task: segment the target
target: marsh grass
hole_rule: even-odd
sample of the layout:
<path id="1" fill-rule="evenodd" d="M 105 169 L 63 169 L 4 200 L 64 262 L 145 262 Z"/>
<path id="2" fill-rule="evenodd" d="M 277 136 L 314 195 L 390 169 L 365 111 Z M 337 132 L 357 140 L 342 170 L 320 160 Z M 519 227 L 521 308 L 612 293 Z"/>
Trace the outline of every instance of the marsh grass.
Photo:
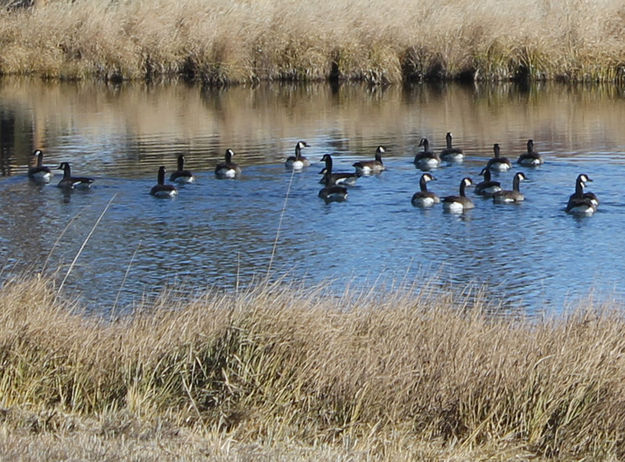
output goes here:
<path id="1" fill-rule="evenodd" d="M 582 81 L 615 81 L 623 79 L 625 27 L 625 8 L 619 0 L 571 0 L 560 2 L 544 0 L 471 0 L 451 1 L 424 0 L 303 2 L 285 0 L 242 1 L 210 0 L 102 1 L 94 0 L 63 1 L 58 0 L 33 8 L 5 8 L 0 11 L 0 74 L 37 74 L 44 77 L 78 79 L 90 76 L 108 80 L 149 79 L 159 76 L 191 78 L 209 85 L 276 80 L 304 81 L 334 79 L 363 80 L 374 84 L 429 79 L 475 79 L 486 80 L 531 79 L 558 79 Z"/>
<path id="2" fill-rule="evenodd" d="M 235 295 L 210 292 L 185 305 L 165 296 L 137 308 L 134 314 L 111 322 L 89 316 L 74 302 L 59 297 L 50 282 L 40 277 L 6 283 L 0 290 L 0 452 L 34 458 L 54 449 L 66 456 L 96 458 L 95 453 L 122 456 L 144 454 L 145 459 L 174 454 L 187 459 L 209 453 L 217 457 L 250 457 L 255 451 L 267 457 L 323 459 L 506 458 L 532 455 L 553 458 L 622 458 L 625 446 L 625 363 L 622 313 L 591 302 L 574 312 L 549 319 L 510 318 L 491 315 L 496 308 L 485 304 L 478 294 L 435 294 L 431 290 L 349 293 L 337 298 L 322 287 L 305 289 L 291 285 L 263 283 Z"/>

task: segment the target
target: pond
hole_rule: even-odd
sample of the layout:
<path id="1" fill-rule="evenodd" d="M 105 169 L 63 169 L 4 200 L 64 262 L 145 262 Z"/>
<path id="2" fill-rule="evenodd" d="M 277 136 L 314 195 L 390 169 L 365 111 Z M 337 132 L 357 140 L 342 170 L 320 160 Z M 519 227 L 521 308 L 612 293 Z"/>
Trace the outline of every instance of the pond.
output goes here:
<path id="1" fill-rule="evenodd" d="M 0 79 L 0 193 L 3 201 L 0 222 L 1 279 L 26 272 L 51 274 L 69 297 L 78 297 L 89 309 L 104 314 L 126 310 L 166 289 L 187 298 L 211 288 L 227 290 L 248 286 L 266 275 L 311 284 L 325 283 L 340 294 L 348 287 L 385 290 L 399 284 L 412 284 L 417 291 L 426 281 L 445 289 L 462 290 L 469 286 L 484 286 L 488 298 L 500 304 L 503 311 L 556 312 L 589 294 L 621 300 L 624 294 L 625 256 L 623 179 L 625 175 L 625 102 L 621 89 L 613 86 L 531 85 L 444 85 L 378 88 L 354 85 L 294 85 L 278 84 L 210 90 L 182 83 L 144 84 L 52 83 L 21 79 Z M 455 145 L 464 149 L 465 161 L 435 168 L 429 188 L 440 196 L 456 194 L 463 176 L 480 182 L 479 174 L 498 142 L 503 155 L 516 160 L 531 137 L 546 163 L 538 168 L 518 167 L 494 176 L 509 190 L 514 172 L 523 171 L 528 179 L 520 184 L 526 200 L 519 205 L 500 205 L 466 190 L 477 206 L 461 214 L 445 213 L 439 204 L 425 211 L 410 204 L 422 173 L 413 163 L 421 137 L 427 137 L 433 150 L 442 150 L 447 132 L 453 133 Z M 352 163 L 372 159 L 378 145 L 385 146 L 383 174 L 359 178 L 344 202 L 326 203 L 318 197 L 322 155 L 332 153 L 335 171 L 353 171 Z M 28 163 L 35 148 L 43 149 L 46 166 L 70 162 L 73 174 L 94 177 L 92 190 L 65 192 L 55 186 L 61 178 L 59 169 L 49 185 L 40 185 L 27 180 Z M 161 165 L 173 172 L 178 154 L 185 154 L 185 167 L 194 172 L 197 182 L 180 187 L 176 199 L 156 199 L 149 194 Z M 578 218 L 564 212 L 580 172 L 595 180 L 587 185 L 602 201 L 594 216 Z M 237 180 L 217 180 L 213 169 L 230 147 L 243 171 Z M 301 139 L 311 145 L 302 152 L 313 164 L 299 173 L 285 168 L 284 161 Z"/>

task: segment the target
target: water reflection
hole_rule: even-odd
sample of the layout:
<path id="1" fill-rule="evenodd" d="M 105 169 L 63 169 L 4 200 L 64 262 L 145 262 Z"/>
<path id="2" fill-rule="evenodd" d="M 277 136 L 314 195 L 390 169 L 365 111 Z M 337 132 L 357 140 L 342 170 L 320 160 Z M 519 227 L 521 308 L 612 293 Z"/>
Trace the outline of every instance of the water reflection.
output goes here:
<path id="1" fill-rule="evenodd" d="M 0 256 L 7 264 L 2 276 L 45 265 L 62 279 L 79 251 L 80 256 L 67 279 L 66 287 L 96 310 L 123 309 L 167 287 L 182 292 L 216 286 L 226 288 L 244 285 L 267 272 L 270 262 L 276 273 L 313 283 L 328 280 L 337 289 L 403 280 L 418 282 L 434 273 L 442 286 L 462 288 L 471 283 L 487 287 L 488 296 L 510 309 L 520 307 L 535 311 L 561 308 L 565 300 L 586 295 L 591 287 L 620 297 L 625 271 L 621 193 L 625 140 L 620 124 L 625 115 L 622 90 L 609 86 L 536 85 L 523 88 L 511 84 L 494 86 L 452 85 L 377 88 L 318 85 L 271 85 L 211 90 L 185 85 L 127 85 L 47 83 L 23 80 L 1 80 L 0 85 L 0 161 L 3 210 L 0 220 Z M 546 164 L 492 175 L 508 189 L 515 172 L 522 169 L 529 179 L 522 184 L 526 202 L 517 206 L 498 206 L 469 192 L 477 207 L 460 215 L 443 213 L 440 205 L 425 211 L 410 204 L 421 174 L 412 164 L 420 138 L 428 137 L 432 151 L 441 151 L 448 131 L 454 134 L 454 145 L 464 149 L 464 163 L 437 167 L 431 189 L 440 196 L 457 194 L 460 179 L 468 175 L 475 181 L 497 142 L 503 155 L 515 160 L 532 137 Z M 335 171 L 351 171 L 353 162 L 371 159 L 378 145 L 387 146 L 384 162 L 389 171 L 359 179 L 345 202 L 326 203 L 318 197 L 322 154 L 333 153 Z M 56 187 L 60 174 L 48 185 L 36 185 L 25 178 L 33 148 L 43 148 L 48 166 L 70 161 L 79 174 L 96 178 L 92 191 L 65 193 Z M 185 167 L 197 174 L 197 183 L 181 186 L 176 200 L 160 201 L 149 195 L 158 166 L 165 165 L 173 172 L 179 154 L 185 154 Z M 593 189 L 603 202 L 591 219 L 574 219 L 562 211 L 582 169 L 594 178 Z M 219 182 L 212 171 L 227 148 L 233 148 L 243 172 L 239 179 Z M 298 139 L 309 142 L 306 155 L 314 165 L 294 175 L 283 166 Z M 97 227 L 93 227 L 112 197 L 112 204 Z"/>

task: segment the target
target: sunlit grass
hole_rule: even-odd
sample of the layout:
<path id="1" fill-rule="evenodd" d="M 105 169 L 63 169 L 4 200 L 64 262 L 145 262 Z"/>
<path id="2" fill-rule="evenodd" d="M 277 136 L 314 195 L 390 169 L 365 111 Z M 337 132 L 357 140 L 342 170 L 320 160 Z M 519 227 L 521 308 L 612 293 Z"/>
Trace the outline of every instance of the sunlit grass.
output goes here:
<path id="1" fill-rule="evenodd" d="M 132 316 L 111 320 L 86 316 L 79 306 L 59 297 L 49 281 L 36 278 L 6 283 L 0 291 L 0 452 L 33 457 L 44 449 L 66 451 L 66 457 L 86 457 L 95 443 L 118 457 L 180 450 L 182 459 L 209 450 L 219 457 L 236 454 L 244 458 L 255 450 L 266 455 L 334 459 L 342 457 L 386 459 L 434 457 L 497 458 L 526 455 L 568 458 L 621 458 L 624 449 L 625 319 L 619 310 L 590 302 L 573 313 L 544 320 L 493 316 L 494 307 L 481 302 L 479 294 L 436 294 L 425 287 L 417 295 L 413 290 L 375 291 L 332 296 L 330 290 L 261 283 L 239 294 L 208 293 L 185 305 L 165 296 L 138 308 Z"/>
<path id="2" fill-rule="evenodd" d="M 447 1 L 425 0 L 301 2 L 286 0 L 239 1 L 213 0 L 100 1 L 96 0 L 52 1 L 35 9 L 6 9 L 0 12 L 0 72 L 7 74 L 38 74 L 45 77 L 76 79 L 92 76 L 104 79 L 148 79 L 158 76 L 182 76 L 199 80 L 209 85 L 264 80 L 324 80 L 329 78 L 364 80 L 373 83 L 399 82 L 408 80 L 461 78 L 495 80 L 517 78 L 610 81 L 623 79 L 625 27 L 625 8 L 619 0 L 572 0 L 560 2 L 541 0 L 509 0 Z"/>

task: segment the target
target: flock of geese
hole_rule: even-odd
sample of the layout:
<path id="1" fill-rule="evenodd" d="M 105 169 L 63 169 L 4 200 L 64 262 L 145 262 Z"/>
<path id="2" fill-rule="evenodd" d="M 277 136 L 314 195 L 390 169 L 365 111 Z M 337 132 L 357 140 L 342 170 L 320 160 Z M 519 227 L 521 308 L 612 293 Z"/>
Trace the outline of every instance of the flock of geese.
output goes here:
<path id="1" fill-rule="evenodd" d="M 442 202 L 443 210 L 460 213 L 466 210 L 474 208 L 474 203 L 466 194 L 466 187 L 475 185 L 470 177 L 466 177 L 461 180 L 458 194 L 441 198 L 427 189 L 427 183 L 436 179 L 432 174 L 427 172 L 440 166 L 442 162 L 457 163 L 464 161 L 463 149 L 453 147 L 451 133 L 446 133 L 446 147 L 439 153 L 430 150 L 427 138 L 422 138 L 418 146 L 424 149 L 415 155 L 414 162 L 415 166 L 424 171 L 419 182 L 421 190 L 413 194 L 411 201 L 415 207 L 427 208 Z M 381 156 L 385 151 L 384 146 L 378 146 L 373 160 L 354 163 L 355 172 L 336 173 L 332 172 L 332 158 L 328 153 L 322 157 L 327 166 L 319 173 L 324 174 L 323 182 L 325 186 L 318 195 L 326 200 L 345 200 L 347 196 L 347 188 L 341 184 L 353 185 L 359 176 L 382 173 L 385 169 Z M 485 179 L 475 186 L 475 194 L 490 198 L 496 203 L 518 203 L 524 200 L 524 196 L 520 191 L 520 181 L 527 179 L 524 173 L 519 172 L 514 175 L 511 190 L 504 190 L 499 182 L 492 180 L 491 172 L 506 172 L 512 168 L 511 160 L 501 156 L 499 143 L 493 145 L 494 154 L 480 173 Z M 584 192 L 584 188 L 591 179 L 585 174 L 579 174 L 576 180 L 575 192 L 570 195 L 566 208 L 567 213 L 575 215 L 591 215 L 596 211 L 599 204 L 597 196 L 591 192 Z M 527 151 L 519 156 L 516 163 L 525 167 L 538 167 L 544 162 L 539 153 L 535 151 L 533 139 L 527 141 Z M 301 159 L 301 147 L 299 142 L 294 159 Z"/>
<path id="2" fill-rule="evenodd" d="M 510 160 L 500 155 L 500 145 L 494 144 L 494 155 L 479 173 L 483 176 L 483 181 L 475 185 L 470 177 L 463 178 L 460 183 L 459 194 L 440 198 L 433 192 L 428 190 L 427 183 L 436 179 L 429 171 L 438 168 L 442 162 L 457 163 L 464 161 L 463 149 L 453 147 L 451 133 L 446 134 L 446 147 L 440 153 L 430 150 L 427 138 L 422 138 L 418 146 L 424 149 L 415 155 L 414 163 L 417 168 L 425 172 L 420 178 L 420 190 L 413 195 L 411 201 L 415 207 L 427 208 L 442 202 L 443 210 L 459 213 L 475 207 L 474 203 L 466 194 L 466 187 L 475 186 L 475 194 L 493 199 L 495 203 L 519 203 L 525 199 L 520 190 L 520 181 L 527 179 L 523 172 L 518 172 L 513 176 L 512 190 L 504 190 L 500 183 L 491 179 L 491 172 L 505 172 L 513 168 Z M 353 163 L 354 172 L 334 172 L 331 154 L 325 154 L 321 159 L 326 165 L 319 173 L 323 175 L 320 183 L 324 185 L 317 195 L 327 202 L 344 201 L 348 195 L 348 186 L 353 186 L 359 177 L 378 174 L 386 170 L 382 157 L 386 149 L 382 146 L 377 146 L 374 159 Z M 584 192 L 587 183 L 593 181 L 585 174 L 579 174 L 576 180 L 575 192 L 570 195 L 565 212 L 575 215 L 591 215 L 596 211 L 599 204 L 597 196 L 591 192 Z M 89 189 L 94 181 L 92 178 L 72 176 L 70 164 L 63 161 L 57 169 L 63 170 L 63 178 L 58 182 L 58 187 L 69 190 L 74 189 Z M 241 174 L 241 169 L 237 163 L 233 162 L 234 152 L 227 148 L 224 158 L 214 169 L 215 176 L 220 179 L 237 179 Z M 33 152 L 33 164 L 28 171 L 28 175 L 34 182 L 49 183 L 53 175 L 52 170 L 43 164 L 43 152 L 38 149 Z M 170 198 L 176 196 L 178 191 L 175 185 L 165 183 L 166 167 L 160 165 L 157 176 L 157 184 L 151 188 L 150 194 L 159 198 Z M 286 159 L 285 167 L 294 171 L 299 171 L 311 165 L 310 161 L 302 155 L 302 149 L 310 146 L 305 141 L 298 141 L 295 147 L 295 154 Z M 537 167 L 543 164 L 543 160 L 539 153 L 535 151 L 533 140 L 527 141 L 527 151 L 519 156 L 517 163 L 524 167 Z M 177 168 L 169 177 L 170 182 L 180 184 L 189 184 L 196 180 L 192 172 L 184 169 L 184 155 L 178 155 Z"/>

